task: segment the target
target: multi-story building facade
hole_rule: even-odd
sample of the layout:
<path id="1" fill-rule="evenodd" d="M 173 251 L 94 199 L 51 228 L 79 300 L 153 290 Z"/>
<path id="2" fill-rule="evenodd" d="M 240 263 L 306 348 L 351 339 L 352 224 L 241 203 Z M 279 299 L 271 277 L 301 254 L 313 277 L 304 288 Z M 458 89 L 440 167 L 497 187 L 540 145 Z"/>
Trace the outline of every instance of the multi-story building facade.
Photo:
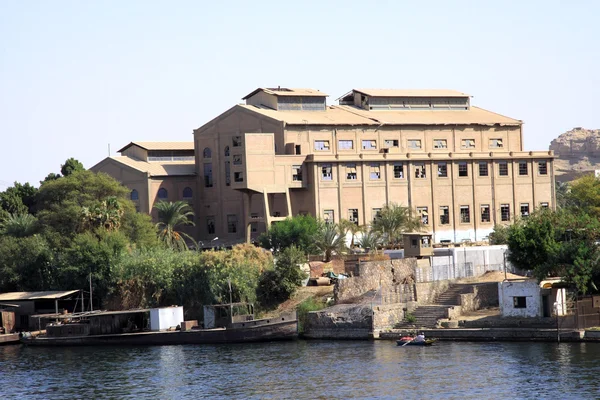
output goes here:
<path id="1" fill-rule="evenodd" d="M 118 151 L 122 156 L 108 157 L 90 169 L 95 172 L 104 172 L 114 177 L 131 190 L 130 197 L 135 204 L 138 211 L 151 214 L 156 221 L 158 212 L 152 207 L 159 200 L 170 201 L 183 200 L 188 202 L 192 207 L 196 209 L 198 199 L 195 167 L 194 142 L 132 142 Z M 197 235 L 196 229 L 185 227 L 187 233 Z"/>
<path id="2" fill-rule="evenodd" d="M 310 89 L 260 88 L 244 97 L 245 103 L 233 107 L 194 131 L 195 165 L 198 199 L 196 203 L 197 235 L 203 240 L 218 237 L 229 243 L 250 239 L 261 233 L 272 223 L 293 215 L 307 213 L 335 223 L 344 218 L 361 225 L 369 224 L 385 204 L 392 203 L 407 206 L 419 215 L 436 242 L 485 239 L 497 224 L 509 223 L 520 217 L 525 217 L 537 207 L 555 207 L 553 153 L 524 151 L 522 121 L 472 106 L 468 94 L 446 90 L 353 90 L 338 99 L 339 105 L 327 106 L 325 93 Z"/>

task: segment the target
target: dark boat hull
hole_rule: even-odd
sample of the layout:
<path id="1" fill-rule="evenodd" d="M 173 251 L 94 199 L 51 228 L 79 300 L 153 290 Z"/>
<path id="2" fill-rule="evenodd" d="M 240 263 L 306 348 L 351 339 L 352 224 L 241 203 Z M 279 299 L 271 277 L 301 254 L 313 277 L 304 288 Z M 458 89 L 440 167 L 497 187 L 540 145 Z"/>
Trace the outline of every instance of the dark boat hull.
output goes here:
<path id="1" fill-rule="evenodd" d="M 291 320 L 244 328 L 228 329 L 207 329 L 184 331 L 172 331 L 144 332 L 117 334 L 67 337 L 21 337 L 21 343 L 32 346 L 82 346 L 87 345 L 91 346 L 104 345 L 166 345 L 199 344 L 240 343 L 296 339 L 298 336 L 296 320 Z"/>
<path id="2" fill-rule="evenodd" d="M 396 341 L 398 346 L 430 346 L 434 344 L 436 340 L 432 339 L 428 339 L 423 342 L 419 342 L 403 340 L 398 340 Z"/>

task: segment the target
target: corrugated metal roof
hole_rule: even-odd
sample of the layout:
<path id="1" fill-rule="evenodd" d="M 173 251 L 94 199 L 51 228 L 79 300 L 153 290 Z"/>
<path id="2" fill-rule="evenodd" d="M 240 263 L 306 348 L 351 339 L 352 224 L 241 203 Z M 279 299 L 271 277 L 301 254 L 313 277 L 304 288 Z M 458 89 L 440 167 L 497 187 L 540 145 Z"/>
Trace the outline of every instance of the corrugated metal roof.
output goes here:
<path id="1" fill-rule="evenodd" d="M 36 300 L 48 300 L 59 299 L 79 292 L 79 290 L 70 290 L 68 291 L 48 291 L 26 292 L 14 292 L 4 293 L 0 294 L 0 301 L 13 301 Z"/>
<path id="2" fill-rule="evenodd" d="M 191 176 L 195 175 L 195 160 L 185 161 L 159 162 L 150 162 L 139 160 L 124 156 L 114 156 L 108 158 L 110 159 L 133 168 L 142 172 L 148 173 L 152 176 Z"/>
<path id="3" fill-rule="evenodd" d="M 353 91 L 359 92 L 372 97 L 470 97 L 469 95 L 455 90 L 439 89 L 413 89 L 415 90 L 407 89 L 353 89 Z"/>
<path id="4" fill-rule="evenodd" d="M 147 150 L 194 150 L 194 142 L 193 141 L 189 142 L 131 142 L 117 152 L 121 152 L 134 145 Z"/>
<path id="5" fill-rule="evenodd" d="M 377 126 L 382 124 L 391 125 L 509 125 L 517 126 L 521 125 L 522 121 L 511 118 L 473 106 L 468 110 L 417 110 L 395 111 L 371 111 L 352 106 L 328 106 L 325 111 L 280 111 L 263 109 L 250 105 L 239 105 L 247 110 L 258 113 L 276 120 L 282 121 L 291 125 L 370 125 Z"/>
<path id="6" fill-rule="evenodd" d="M 324 97 L 328 97 L 328 95 L 324 93 L 314 89 L 304 88 L 258 88 L 253 91 L 241 99 L 244 100 L 254 95 L 260 91 L 277 96 L 307 96 Z"/>

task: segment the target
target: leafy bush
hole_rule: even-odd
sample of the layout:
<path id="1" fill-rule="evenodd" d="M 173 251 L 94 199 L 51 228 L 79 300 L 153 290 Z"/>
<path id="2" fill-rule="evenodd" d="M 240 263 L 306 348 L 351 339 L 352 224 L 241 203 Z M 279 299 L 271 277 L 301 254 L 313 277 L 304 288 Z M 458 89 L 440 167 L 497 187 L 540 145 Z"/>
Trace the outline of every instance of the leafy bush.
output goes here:
<path id="1" fill-rule="evenodd" d="M 257 297 L 261 306 L 269 308 L 290 298 L 301 284 L 306 275 L 298 266 L 305 262 L 305 255 L 301 250 L 292 245 L 281 252 L 277 260 L 273 269 L 264 271 L 260 277 L 257 289 Z"/>
<path id="2" fill-rule="evenodd" d="M 415 315 L 407 312 L 406 314 L 405 312 L 404 320 L 408 323 L 415 323 L 416 321 L 417 320 Z"/>
<path id="3" fill-rule="evenodd" d="M 319 222 L 312 216 L 304 216 L 300 215 L 295 217 L 286 219 L 271 226 L 267 232 L 262 234 L 258 239 L 260 245 L 264 248 L 271 250 L 276 254 L 291 246 L 296 246 L 306 254 L 315 254 L 318 250 L 315 243 L 315 238 L 318 234 L 319 230 Z"/>

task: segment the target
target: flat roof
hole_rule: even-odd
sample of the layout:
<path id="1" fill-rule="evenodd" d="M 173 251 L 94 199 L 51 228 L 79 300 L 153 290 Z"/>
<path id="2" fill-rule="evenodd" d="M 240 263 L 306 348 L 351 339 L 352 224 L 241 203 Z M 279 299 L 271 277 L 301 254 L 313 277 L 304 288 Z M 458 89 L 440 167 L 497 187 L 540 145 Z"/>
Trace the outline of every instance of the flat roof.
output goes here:
<path id="1" fill-rule="evenodd" d="M 192 141 L 190 142 L 131 142 L 119 150 L 117 151 L 120 153 L 132 146 L 137 146 L 143 149 L 148 150 L 194 150 L 194 142 Z"/>
<path id="2" fill-rule="evenodd" d="M 385 110 L 371 111 L 348 105 L 334 105 L 326 107 L 325 111 L 280 111 L 261 108 L 252 105 L 240 104 L 239 107 L 291 125 L 369 125 L 373 126 L 388 125 L 498 125 L 518 126 L 522 125 L 522 121 L 504 116 L 481 108 L 472 106 L 469 110 Z"/>
<path id="3" fill-rule="evenodd" d="M 470 97 L 470 95 L 455 90 L 441 89 L 354 89 L 352 90 L 372 97 Z"/>
<path id="4" fill-rule="evenodd" d="M 26 292 L 14 292 L 4 293 L 0 294 L 0 301 L 14 301 L 37 300 L 46 300 L 59 299 L 80 292 L 80 290 L 70 290 L 68 291 L 48 291 Z"/>
<path id="5" fill-rule="evenodd" d="M 95 317 L 99 316 L 112 315 L 126 314 L 148 312 L 151 310 L 148 307 L 143 309 L 135 309 L 119 311 L 112 311 L 100 310 L 96 311 L 84 312 L 65 314 L 58 314 L 54 313 L 48 314 L 41 314 L 33 315 L 30 317 L 40 318 L 63 319 L 77 318 L 88 317 Z"/>
<path id="6" fill-rule="evenodd" d="M 304 96 L 325 97 L 329 96 L 325 93 L 319 91 L 319 90 L 307 88 L 286 88 L 280 87 L 278 88 L 258 88 L 242 98 L 243 101 L 254 95 L 260 91 L 277 96 Z"/>
<path id="7" fill-rule="evenodd" d="M 151 162 L 135 159 L 125 156 L 114 156 L 106 158 L 108 159 L 128 166 L 142 172 L 148 173 L 152 176 L 195 176 L 195 160 L 183 161 L 173 161 L 159 162 L 155 161 Z"/>

